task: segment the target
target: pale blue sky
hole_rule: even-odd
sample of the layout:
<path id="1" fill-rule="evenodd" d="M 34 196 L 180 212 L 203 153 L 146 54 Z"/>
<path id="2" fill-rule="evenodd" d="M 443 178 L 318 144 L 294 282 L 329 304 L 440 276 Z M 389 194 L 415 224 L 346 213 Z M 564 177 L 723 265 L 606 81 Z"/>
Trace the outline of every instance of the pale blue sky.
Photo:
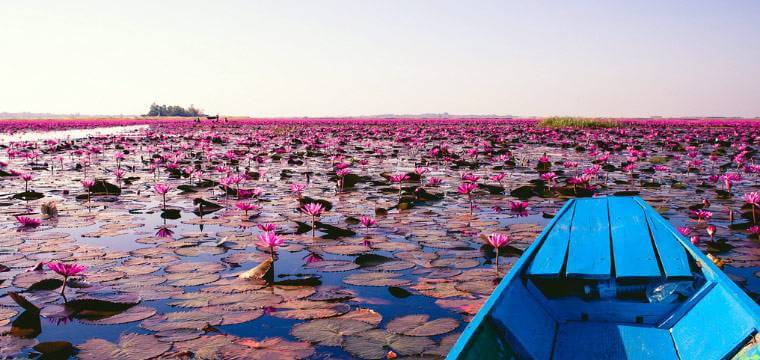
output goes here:
<path id="1" fill-rule="evenodd" d="M 760 0 L 673 1 L 416 1 L 412 0 L 282 1 L 98 1 L 49 1 L 2 1 L 0 10 L 0 110 L 62 113 L 143 114 L 151 102 L 183 105 L 196 104 L 211 113 L 263 116 L 321 116 L 422 113 L 544 115 L 639 116 L 719 115 L 760 116 Z"/>

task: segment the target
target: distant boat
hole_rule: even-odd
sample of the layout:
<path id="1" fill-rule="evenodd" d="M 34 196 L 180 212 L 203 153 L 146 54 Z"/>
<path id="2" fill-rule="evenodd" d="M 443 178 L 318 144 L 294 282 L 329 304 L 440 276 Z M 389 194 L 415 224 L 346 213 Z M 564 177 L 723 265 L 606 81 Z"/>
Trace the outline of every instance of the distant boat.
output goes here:
<path id="1" fill-rule="evenodd" d="M 601 197 L 569 200 L 504 278 L 450 350 L 449 359 L 730 359 L 744 348 L 740 358 L 760 352 L 755 338 L 760 328 L 760 307 L 691 243 L 681 235 L 649 205 L 639 197 Z"/>

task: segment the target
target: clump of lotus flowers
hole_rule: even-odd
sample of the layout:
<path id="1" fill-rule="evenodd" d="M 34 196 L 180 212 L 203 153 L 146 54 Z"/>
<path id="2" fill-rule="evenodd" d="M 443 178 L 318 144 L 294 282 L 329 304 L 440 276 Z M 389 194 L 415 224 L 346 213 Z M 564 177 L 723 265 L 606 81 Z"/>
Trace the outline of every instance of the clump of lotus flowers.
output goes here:
<path id="1" fill-rule="evenodd" d="M 47 263 L 46 266 L 51 270 L 64 277 L 63 284 L 61 291 L 61 295 L 64 295 L 65 290 L 67 283 L 69 277 L 74 276 L 82 272 L 86 269 L 86 266 L 78 264 L 68 264 L 60 262 L 54 263 Z"/>
<path id="2" fill-rule="evenodd" d="M 315 231 L 316 227 L 315 223 L 316 221 L 316 217 L 318 217 L 322 214 L 324 210 L 322 204 L 318 203 L 308 203 L 303 206 L 302 209 L 303 212 L 311 216 L 312 220 L 312 238 L 315 237 Z"/>
<path id="3" fill-rule="evenodd" d="M 690 212 L 696 218 L 698 222 L 703 222 L 711 219 L 713 215 L 713 213 L 712 212 L 701 209 Z"/>

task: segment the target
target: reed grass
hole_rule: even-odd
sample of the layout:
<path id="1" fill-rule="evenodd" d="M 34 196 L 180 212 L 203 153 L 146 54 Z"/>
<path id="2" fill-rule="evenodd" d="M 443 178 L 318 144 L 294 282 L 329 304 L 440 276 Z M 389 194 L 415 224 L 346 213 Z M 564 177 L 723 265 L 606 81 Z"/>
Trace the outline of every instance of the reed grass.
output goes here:
<path id="1" fill-rule="evenodd" d="M 619 127 L 620 125 L 619 121 L 612 119 L 592 118 L 572 117 L 549 117 L 540 121 L 538 125 L 542 127 L 559 128 L 612 128 Z"/>

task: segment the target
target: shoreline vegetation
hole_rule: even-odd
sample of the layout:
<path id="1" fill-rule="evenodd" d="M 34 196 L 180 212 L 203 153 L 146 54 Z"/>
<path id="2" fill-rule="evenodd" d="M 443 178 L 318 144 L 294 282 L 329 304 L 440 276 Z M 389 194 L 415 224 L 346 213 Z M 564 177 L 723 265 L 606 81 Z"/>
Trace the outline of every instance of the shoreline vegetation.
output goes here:
<path id="1" fill-rule="evenodd" d="M 580 129 L 599 128 L 615 128 L 621 126 L 621 121 L 616 119 L 602 118 L 595 118 L 575 117 L 561 116 L 563 117 L 556 116 L 558 117 L 550 117 L 539 121 L 538 125 L 542 127 L 555 128 L 576 128 Z"/>

